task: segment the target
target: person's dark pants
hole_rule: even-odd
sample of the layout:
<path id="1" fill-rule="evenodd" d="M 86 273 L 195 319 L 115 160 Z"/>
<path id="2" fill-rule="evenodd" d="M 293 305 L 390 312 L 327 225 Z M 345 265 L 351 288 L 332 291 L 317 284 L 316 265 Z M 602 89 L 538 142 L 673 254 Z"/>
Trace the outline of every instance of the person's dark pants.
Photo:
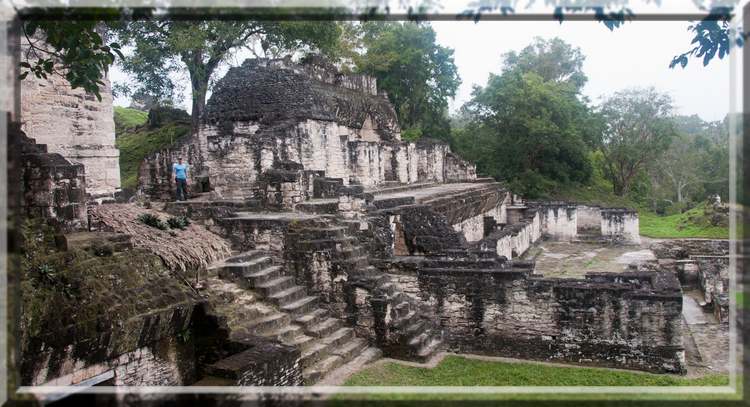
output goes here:
<path id="1" fill-rule="evenodd" d="M 178 201 L 182 201 L 186 200 L 187 190 L 187 184 L 186 179 L 175 178 L 176 184 L 176 198 Z"/>

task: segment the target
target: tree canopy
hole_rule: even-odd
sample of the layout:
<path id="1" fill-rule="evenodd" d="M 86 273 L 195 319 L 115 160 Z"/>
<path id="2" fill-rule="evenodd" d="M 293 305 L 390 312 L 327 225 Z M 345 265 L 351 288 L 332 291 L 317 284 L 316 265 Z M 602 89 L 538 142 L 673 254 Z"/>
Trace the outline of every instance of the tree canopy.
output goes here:
<path id="1" fill-rule="evenodd" d="M 195 131 L 204 108 L 212 74 L 238 48 L 250 45 L 250 41 L 259 40 L 263 49 L 279 48 L 289 50 L 315 49 L 326 53 L 335 48 L 340 32 L 339 24 L 332 22 L 221 20 L 178 20 L 166 18 L 165 19 L 132 21 L 117 28 L 116 32 L 122 44 L 132 47 L 132 52 L 124 59 L 123 68 L 136 79 L 135 92 L 152 95 L 158 99 L 171 98 L 175 85 L 169 74 L 186 70 L 189 76 L 192 93 L 192 126 Z"/>
<path id="2" fill-rule="evenodd" d="M 635 179 L 643 169 L 660 158 L 669 147 L 676 132 L 672 118 L 672 101 L 669 95 L 659 93 L 653 88 L 642 89 L 634 88 L 618 92 L 603 102 L 599 110 L 605 124 L 601 147 L 605 160 L 605 175 L 612 183 L 615 195 L 622 196 L 628 193 Z"/>
<path id="3" fill-rule="evenodd" d="M 395 108 L 406 139 L 415 138 L 422 134 L 447 141 L 450 137 L 450 125 L 448 115 L 448 98 L 454 97 L 460 84 L 460 80 L 453 56 L 453 50 L 437 44 L 434 30 L 428 24 L 368 22 L 362 25 L 362 44 L 366 51 L 362 54 L 353 56 L 357 71 L 377 77 L 379 89 L 386 91 Z"/>
<path id="4" fill-rule="evenodd" d="M 552 183 L 586 182 L 591 174 L 591 164 L 588 157 L 593 141 L 597 139 L 597 124 L 579 90 L 586 79 L 580 69 L 583 59 L 581 53 L 558 39 L 548 41 L 537 39 L 534 44 L 517 53 L 505 54 L 506 62 L 500 75 L 491 74 L 487 86 L 474 89 L 472 100 L 461 109 L 468 118 L 468 124 L 457 133 L 456 145 L 459 152 L 476 161 L 480 172 L 510 181 L 515 191 L 532 196 L 538 195 Z"/>

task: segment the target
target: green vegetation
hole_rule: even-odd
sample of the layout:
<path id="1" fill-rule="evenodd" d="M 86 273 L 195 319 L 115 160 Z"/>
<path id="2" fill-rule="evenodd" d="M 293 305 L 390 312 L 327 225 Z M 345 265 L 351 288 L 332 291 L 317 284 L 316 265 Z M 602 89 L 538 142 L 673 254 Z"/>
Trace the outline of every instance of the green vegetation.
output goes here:
<path id="1" fill-rule="evenodd" d="M 148 117 L 148 112 L 141 111 L 136 109 L 127 108 L 118 106 L 114 106 L 114 113 L 115 131 L 117 135 L 120 135 L 127 131 L 133 130 L 137 127 L 144 125 L 147 121 Z"/>
<path id="2" fill-rule="evenodd" d="M 736 298 L 737 308 L 740 309 L 750 309 L 750 296 L 747 297 L 743 294 L 745 293 L 741 291 L 736 293 Z"/>
<path id="3" fill-rule="evenodd" d="M 148 155 L 167 147 L 178 141 L 184 137 L 190 134 L 190 125 L 183 123 L 169 123 L 161 127 L 153 129 L 143 128 L 137 130 L 131 133 L 126 133 L 117 137 L 116 144 L 120 151 L 120 161 L 121 181 L 123 188 L 136 188 L 139 167 L 142 162 Z"/>
<path id="4" fill-rule="evenodd" d="M 706 215 L 706 204 L 702 204 L 683 213 L 666 216 L 659 216 L 651 212 L 643 210 L 639 211 L 640 234 L 644 236 L 656 238 L 729 238 L 729 230 L 727 226 L 715 226 L 710 223 L 710 219 Z"/>
<path id="5" fill-rule="evenodd" d="M 553 366 L 536 363 L 513 363 L 477 360 L 456 356 L 447 356 L 433 369 L 413 367 L 391 362 L 377 365 L 356 373 L 345 382 L 344 386 L 725 386 L 729 384 L 728 375 L 709 375 L 698 378 L 688 378 L 672 375 L 663 375 L 596 368 L 570 367 Z M 350 398 L 414 400 L 427 398 L 448 400 L 455 399 L 558 399 L 562 397 L 579 399 L 583 396 L 566 396 L 558 394 L 545 395 L 497 394 L 432 394 L 375 394 L 373 395 L 338 395 L 339 399 Z M 584 395 L 583 398 L 592 399 L 612 398 L 614 395 Z M 676 396 L 655 396 L 641 395 L 646 398 L 671 398 Z M 614 398 L 632 399 L 635 395 L 625 394 Z M 681 395 L 677 397 L 699 398 L 706 397 L 700 395 Z M 716 395 L 715 398 L 728 398 L 728 395 Z"/>
<path id="6" fill-rule="evenodd" d="M 373 76 L 377 79 L 378 88 L 387 92 L 388 96 L 396 111 L 404 140 L 412 141 L 423 135 L 448 141 L 450 137 L 450 122 L 447 114 L 448 108 L 448 98 L 454 97 L 461 81 L 454 60 L 452 49 L 441 46 L 437 43 L 435 31 L 428 24 L 416 24 L 412 22 L 369 22 L 363 24 L 359 34 L 365 50 L 363 54 L 353 56 L 357 71 Z"/>
<path id="7" fill-rule="evenodd" d="M 535 363 L 513 363 L 477 360 L 456 356 L 446 356 L 434 369 L 414 367 L 392 362 L 384 363 L 357 373 L 347 380 L 345 385 L 354 386 L 510 386 L 721 386 L 728 385 L 728 375 L 710 375 L 699 378 L 686 378 L 673 375 L 664 375 L 594 368 L 552 366 Z"/>
<path id="8" fill-rule="evenodd" d="M 134 78 L 134 82 L 119 88 L 125 94 L 147 95 L 158 101 L 174 99 L 178 85 L 170 79 L 173 73 L 187 73 L 192 94 L 191 125 L 194 131 L 198 129 L 199 120 L 204 110 L 212 76 L 218 67 L 234 55 L 236 50 L 257 42 L 261 43 L 263 51 L 274 54 L 291 53 L 298 51 L 318 51 L 329 54 L 337 50 L 341 32 L 340 23 L 333 21 L 299 21 L 269 20 L 254 21 L 246 19 L 234 20 L 194 20 L 172 19 L 168 15 L 159 20 L 135 19 L 121 23 L 112 33 L 129 52 L 120 67 Z"/>

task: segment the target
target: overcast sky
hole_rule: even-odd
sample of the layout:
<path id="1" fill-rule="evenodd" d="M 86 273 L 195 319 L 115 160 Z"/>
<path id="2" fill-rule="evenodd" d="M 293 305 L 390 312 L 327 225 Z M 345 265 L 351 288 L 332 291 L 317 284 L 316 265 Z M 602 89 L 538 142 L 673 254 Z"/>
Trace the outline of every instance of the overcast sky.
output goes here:
<path id="1" fill-rule="evenodd" d="M 472 22 L 433 22 L 438 42 L 455 50 L 455 61 L 463 83 L 450 107 L 454 110 L 469 99 L 473 85 L 485 85 L 490 72 L 498 73 L 502 65 L 502 54 L 512 50 L 519 51 L 532 42 L 535 35 L 547 39 L 557 37 L 581 49 L 586 58 L 583 68 L 589 80 L 583 91 L 596 104 L 602 96 L 624 88 L 654 86 L 660 91 L 670 93 L 674 99 L 676 111 L 682 114 L 697 114 L 706 120 L 722 120 L 729 110 L 730 65 L 728 56 L 722 60 L 716 58 L 705 68 L 699 59 L 692 59 L 686 68 L 668 68 L 672 57 L 689 49 L 692 36 L 687 30 L 688 22 L 631 22 L 611 32 L 600 23 L 590 22 L 567 21 L 562 24 L 555 22 L 503 22 L 481 21 L 476 24 Z"/>
<path id="2" fill-rule="evenodd" d="M 602 97 L 624 88 L 654 86 L 660 91 L 669 93 L 673 97 L 676 113 L 688 115 L 697 114 L 705 120 L 722 120 L 730 110 L 730 58 L 715 59 L 705 68 L 699 59 L 691 59 L 687 68 L 668 68 L 672 57 L 689 49 L 692 35 L 687 29 L 690 22 L 629 22 L 611 32 L 603 24 L 595 22 L 566 21 L 561 24 L 557 22 L 515 22 L 481 21 L 477 22 L 432 22 L 439 43 L 455 50 L 455 60 L 462 82 L 455 99 L 449 103 L 453 112 L 469 99 L 473 85 L 485 85 L 490 72 L 500 73 L 503 54 L 512 50 L 519 51 L 532 42 L 535 36 L 548 39 L 558 37 L 572 45 L 580 48 L 585 56 L 584 71 L 589 80 L 583 92 L 597 105 Z M 675 12 L 695 12 L 693 8 L 680 8 L 693 2 L 686 0 L 665 0 L 661 8 L 649 7 L 640 11 Z M 442 12 L 458 12 L 464 8 L 446 2 Z M 111 78 L 115 83 L 126 78 L 116 67 L 111 73 Z M 189 85 L 184 93 L 185 108 L 189 110 Z M 240 64 L 247 52 L 232 61 L 232 65 Z M 129 105 L 126 99 L 118 98 L 115 103 L 119 105 Z"/>

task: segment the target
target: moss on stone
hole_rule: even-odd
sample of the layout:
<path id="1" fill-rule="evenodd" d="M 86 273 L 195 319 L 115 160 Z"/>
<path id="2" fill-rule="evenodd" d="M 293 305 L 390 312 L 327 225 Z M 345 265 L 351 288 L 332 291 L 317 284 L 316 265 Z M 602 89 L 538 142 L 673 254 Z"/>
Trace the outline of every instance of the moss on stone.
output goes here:
<path id="1" fill-rule="evenodd" d="M 22 350 L 26 373 L 33 371 L 39 362 L 33 359 L 40 349 L 50 349 L 54 352 L 61 352 L 72 344 L 74 354 L 83 359 L 104 358 L 106 354 L 123 351 L 140 344 L 149 325 L 159 321 L 160 315 L 196 301 L 188 287 L 173 277 L 160 258 L 144 249 L 131 249 L 124 252 L 116 252 L 102 256 L 94 248 L 75 248 L 62 252 L 54 246 L 54 230 L 39 221 L 28 221 L 23 227 L 23 238 L 20 284 L 22 298 L 20 322 Z M 184 310 L 193 309 L 188 305 Z M 163 322 L 170 323 L 167 318 Z"/>

